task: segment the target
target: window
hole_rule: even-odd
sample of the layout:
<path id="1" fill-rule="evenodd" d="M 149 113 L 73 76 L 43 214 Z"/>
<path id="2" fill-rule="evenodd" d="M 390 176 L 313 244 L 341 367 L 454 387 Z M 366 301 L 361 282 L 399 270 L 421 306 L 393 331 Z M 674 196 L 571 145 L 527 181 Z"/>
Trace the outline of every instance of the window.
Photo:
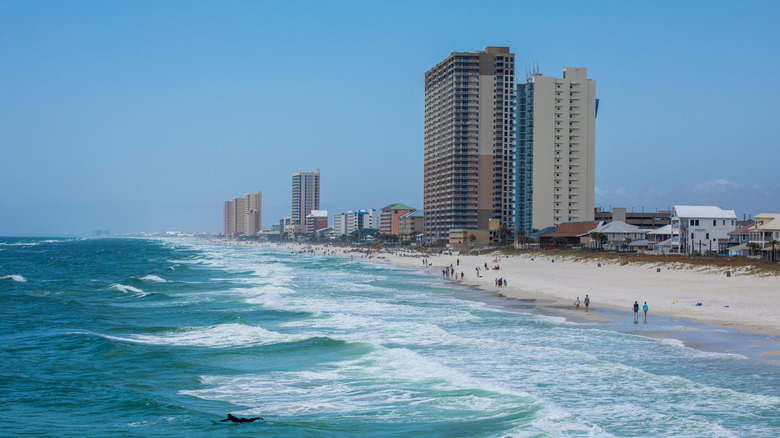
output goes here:
<path id="1" fill-rule="evenodd" d="M 705 239 L 708 240 L 709 240 L 709 233 L 706 233 L 706 235 Z"/>
<path id="2" fill-rule="evenodd" d="M 717 224 L 715 223 L 718 221 L 714 220 L 713 221 L 713 226 L 714 228 Z"/>

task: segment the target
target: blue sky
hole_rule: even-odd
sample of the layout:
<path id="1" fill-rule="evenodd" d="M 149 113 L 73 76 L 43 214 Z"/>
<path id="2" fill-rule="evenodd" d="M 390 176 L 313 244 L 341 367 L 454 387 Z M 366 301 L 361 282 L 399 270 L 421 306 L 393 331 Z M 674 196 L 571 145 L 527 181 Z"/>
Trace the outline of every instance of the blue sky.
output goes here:
<path id="1" fill-rule="evenodd" d="M 399 203 L 422 207 L 423 73 L 454 51 L 476 51 L 488 46 L 509 46 L 515 54 L 518 74 L 536 64 L 543 74 L 559 76 L 564 66 L 585 67 L 596 82 L 600 105 L 596 128 L 596 206 L 652 211 L 678 204 L 715 204 L 743 215 L 780 211 L 780 151 L 777 132 L 780 59 L 780 34 L 777 30 L 779 2 L 427 2 L 384 2 L 0 1 L 0 235 L 71 235 L 104 228 L 116 232 L 159 231 L 221 231 L 223 201 L 259 190 L 264 193 L 263 224 L 266 228 L 290 211 L 291 173 L 322 169 L 322 207 L 332 213 Z"/>

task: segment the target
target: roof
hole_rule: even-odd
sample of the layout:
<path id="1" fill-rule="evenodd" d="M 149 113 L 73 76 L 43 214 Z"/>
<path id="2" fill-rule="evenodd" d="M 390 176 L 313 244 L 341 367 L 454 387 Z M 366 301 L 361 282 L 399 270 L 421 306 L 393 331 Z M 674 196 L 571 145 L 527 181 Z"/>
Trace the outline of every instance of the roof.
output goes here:
<path id="1" fill-rule="evenodd" d="M 758 225 L 754 228 L 757 230 L 776 230 L 780 229 L 780 214 L 769 214 L 763 213 L 755 216 L 753 218 L 765 222 L 761 225 Z"/>
<path id="2" fill-rule="evenodd" d="M 622 221 L 613 221 L 599 226 L 590 232 L 613 233 L 641 233 L 645 235 L 646 231 L 636 226 L 626 223 Z"/>
<path id="3" fill-rule="evenodd" d="M 737 219 L 734 210 L 725 210 L 715 206 L 697 206 L 675 205 L 674 208 L 674 216 L 680 218 L 693 218 L 716 219 Z"/>
<path id="4" fill-rule="evenodd" d="M 668 224 L 660 228 L 647 232 L 648 235 L 671 235 L 673 234 L 673 230 L 671 224 Z"/>
<path id="5" fill-rule="evenodd" d="M 581 236 L 588 233 L 598 227 L 603 222 L 599 221 L 584 221 L 582 222 L 566 222 L 559 225 L 556 231 L 546 234 L 545 237 L 554 237 L 558 236 L 563 237 L 574 237 Z"/>
<path id="6" fill-rule="evenodd" d="M 384 211 L 385 210 L 394 210 L 396 209 L 400 210 L 404 209 L 408 210 L 412 210 L 415 208 L 399 203 L 394 203 L 396 204 L 391 204 L 381 209 Z"/>
<path id="7" fill-rule="evenodd" d="M 735 230 L 729 232 L 728 234 L 731 235 L 740 235 L 749 234 L 751 230 L 751 229 L 755 224 L 756 223 L 751 223 L 748 225 L 746 225 Z"/>
<path id="8" fill-rule="evenodd" d="M 632 241 L 628 243 L 628 247 L 647 247 L 648 245 L 648 240 L 640 239 L 641 240 Z"/>
<path id="9" fill-rule="evenodd" d="M 557 230 L 558 226 L 551 226 L 546 228 L 545 228 L 536 232 L 529 234 L 528 237 L 533 238 L 538 238 L 542 236 L 553 232 Z"/>
<path id="10" fill-rule="evenodd" d="M 422 210 L 415 210 L 402 215 L 401 217 L 423 217 L 424 215 L 424 211 Z"/>

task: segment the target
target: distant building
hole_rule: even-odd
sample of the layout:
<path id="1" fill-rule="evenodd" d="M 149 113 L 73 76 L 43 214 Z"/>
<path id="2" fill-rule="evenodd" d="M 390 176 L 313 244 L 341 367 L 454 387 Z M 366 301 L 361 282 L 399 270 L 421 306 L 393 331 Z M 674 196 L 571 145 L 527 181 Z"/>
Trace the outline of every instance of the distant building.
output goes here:
<path id="1" fill-rule="evenodd" d="M 297 172 L 292 175 L 292 224 L 295 228 L 295 232 L 305 232 L 305 220 L 312 210 L 320 210 L 320 169 L 315 169 L 315 172 Z"/>
<path id="2" fill-rule="evenodd" d="M 518 162 L 516 207 L 517 229 L 528 233 L 532 230 L 574 221 L 594 221 L 595 173 L 595 122 L 598 106 L 595 81 L 587 78 L 587 68 L 565 67 L 560 78 L 544 76 L 537 72 L 529 74 L 525 83 L 517 86 L 517 157 Z"/>
<path id="3" fill-rule="evenodd" d="M 566 222 L 561 224 L 553 231 L 539 237 L 539 244 L 542 249 L 547 249 L 555 247 L 553 240 L 556 237 L 560 237 L 567 241 L 567 245 L 578 246 L 588 244 L 590 237 L 590 233 L 603 223 L 596 221 L 581 221 L 579 222 Z"/>
<path id="4" fill-rule="evenodd" d="M 375 209 L 368 210 L 348 211 L 349 212 L 334 215 L 334 222 L 332 235 L 337 237 L 344 235 L 349 235 L 354 232 L 366 229 L 379 229 L 380 213 Z"/>
<path id="5" fill-rule="evenodd" d="M 620 221 L 645 229 L 651 229 L 660 228 L 671 223 L 672 211 L 663 210 L 654 212 L 627 212 L 625 208 L 612 208 L 612 211 L 602 211 L 600 207 L 596 207 L 594 213 L 594 220 L 607 222 L 616 221 Z"/>
<path id="6" fill-rule="evenodd" d="M 261 223 L 262 195 L 259 191 L 253 194 L 248 194 L 241 198 L 235 198 L 224 203 L 223 214 L 223 233 L 226 237 L 255 236 L 260 231 Z"/>
<path id="7" fill-rule="evenodd" d="M 399 235 L 404 236 L 409 236 L 413 235 L 416 236 L 424 232 L 424 213 L 421 209 L 411 212 L 402 215 L 399 219 Z"/>
<path id="8" fill-rule="evenodd" d="M 425 73 L 424 180 L 425 239 L 428 244 L 443 245 L 448 243 L 450 229 L 488 229 L 490 218 L 497 218 L 508 224 L 514 224 L 515 161 L 515 56 L 508 47 L 487 47 L 483 52 L 455 52 Z"/>
<path id="9" fill-rule="evenodd" d="M 380 219 L 380 225 L 379 230 L 381 233 L 399 235 L 400 217 L 408 213 L 416 211 L 416 209 L 403 204 L 398 203 L 396 204 L 392 204 L 385 207 L 381 210 Z"/>
<path id="10" fill-rule="evenodd" d="M 306 234 L 312 236 L 320 230 L 328 228 L 328 212 L 325 210 L 312 210 L 310 214 L 306 218 Z"/>
<path id="11" fill-rule="evenodd" d="M 672 240 L 673 252 L 684 254 L 715 252 L 725 252 L 730 240 L 729 232 L 736 230 L 736 215 L 734 210 L 725 210 L 715 206 L 693 206 L 675 205 L 672 214 L 672 228 L 675 235 Z"/>
<path id="12" fill-rule="evenodd" d="M 246 194 L 244 198 L 245 210 L 245 223 L 244 234 L 247 236 L 256 236 L 261 229 L 262 217 L 262 193 L 259 191 L 253 194 Z"/>
<path id="13" fill-rule="evenodd" d="M 589 233 L 592 247 L 599 245 L 593 240 L 592 233 L 602 233 L 606 236 L 607 240 L 601 249 L 620 249 L 620 246 L 627 245 L 631 242 L 646 240 L 648 231 L 622 221 L 613 221 L 608 223 L 603 223 L 594 229 Z"/>

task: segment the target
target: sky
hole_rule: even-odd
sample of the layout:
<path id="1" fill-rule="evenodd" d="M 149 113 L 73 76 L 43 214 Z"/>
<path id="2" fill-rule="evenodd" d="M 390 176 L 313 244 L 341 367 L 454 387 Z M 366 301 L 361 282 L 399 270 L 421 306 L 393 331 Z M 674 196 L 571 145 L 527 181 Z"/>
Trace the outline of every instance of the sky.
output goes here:
<path id="1" fill-rule="evenodd" d="M 780 2 L 670 1 L 637 2 L 513 1 L 376 1 L 20 1 L 0 1 L 0 236 L 79 235 L 103 228 L 118 233 L 171 231 L 221 232 L 223 201 L 262 190 L 264 228 L 291 212 L 291 174 L 322 169 L 321 206 L 332 214 L 402 203 L 422 209 L 424 94 L 424 73 L 453 52 L 473 52 L 489 46 L 509 46 L 516 57 L 516 71 L 522 82 L 526 70 L 537 66 L 542 74 L 560 77 L 562 67 L 587 67 L 601 101 L 596 126 L 596 206 L 641 211 L 666 210 L 675 205 L 714 205 L 735 210 L 739 217 L 780 211 L 780 148 L 778 142 L 780 47 Z"/>

